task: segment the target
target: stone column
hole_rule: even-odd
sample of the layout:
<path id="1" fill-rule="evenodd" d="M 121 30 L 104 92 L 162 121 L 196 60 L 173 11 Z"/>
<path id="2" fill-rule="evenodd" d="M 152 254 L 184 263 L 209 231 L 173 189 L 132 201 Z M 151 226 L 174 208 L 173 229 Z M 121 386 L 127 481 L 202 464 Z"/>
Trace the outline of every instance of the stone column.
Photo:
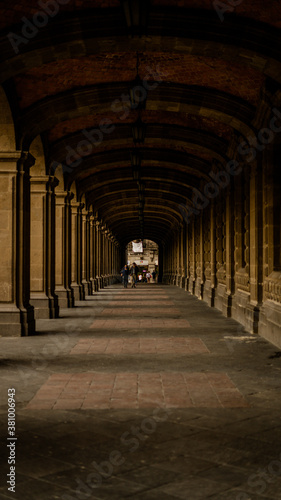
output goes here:
<path id="1" fill-rule="evenodd" d="M 75 301 L 84 300 L 85 298 L 82 283 L 82 220 L 81 211 L 84 205 L 78 202 L 71 202 L 71 243 L 72 249 L 71 258 L 71 288 L 73 289 L 74 297 Z"/>
<path id="2" fill-rule="evenodd" d="M 25 336 L 34 334 L 35 330 L 34 308 L 30 304 L 30 180 L 29 171 L 34 162 L 34 158 L 28 153 L 15 152 L 0 153 L 0 212 L 1 224 L 0 231 L 2 252 L 0 266 L 1 275 L 0 290 L 0 335 L 5 336 Z"/>
<path id="3" fill-rule="evenodd" d="M 60 307 L 74 307 L 74 298 L 73 291 L 71 288 L 71 221 L 70 202 L 73 197 L 72 193 L 59 190 L 56 190 L 56 283 L 55 292 L 59 299 L 59 303 Z"/>
<path id="4" fill-rule="evenodd" d="M 95 224 L 96 228 L 96 276 L 98 289 L 103 288 L 101 273 L 101 222 L 97 220 L 96 220 Z"/>
<path id="5" fill-rule="evenodd" d="M 113 284 L 113 237 L 111 233 L 109 235 L 109 283 L 110 285 Z"/>
<path id="6" fill-rule="evenodd" d="M 185 266 L 186 270 L 185 287 L 185 291 L 188 291 L 189 287 L 190 266 L 189 257 L 189 248 L 190 244 L 189 231 L 189 223 L 190 225 L 189 221 L 186 225 L 185 235 L 186 237 L 186 242 L 185 246 L 186 250 L 186 255 Z"/>
<path id="7" fill-rule="evenodd" d="M 90 245 L 90 253 L 91 271 L 91 275 L 92 289 L 93 293 L 98 291 L 97 269 L 97 234 L 96 223 L 96 219 L 97 218 L 92 215 L 90 218 L 90 228 L 91 232 Z"/>
<path id="8" fill-rule="evenodd" d="M 17 304 L 20 310 L 22 330 L 24 336 L 33 334 L 35 330 L 34 309 L 30 304 L 30 216 L 30 174 L 29 176 L 30 167 L 35 164 L 35 159 L 28 153 L 23 153 L 18 163 L 17 190 L 17 258 L 16 281 L 16 288 Z"/>
<path id="9" fill-rule="evenodd" d="M 100 255 L 99 253 L 100 259 L 100 265 L 101 287 L 104 288 L 105 286 L 105 237 L 104 230 L 105 232 L 105 227 L 103 224 L 100 229 Z"/>
<path id="10" fill-rule="evenodd" d="M 88 295 L 92 295 L 92 283 L 90 279 L 90 216 L 88 212 L 84 206 L 81 212 L 81 222 L 82 226 L 81 231 L 82 235 L 81 254 L 81 281 L 83 289 L 83 296 Z"/>
<path id="11" fill-rule="evenodd" d="M 175 283 L 178 287 L 180 283 L 181 269 L 181 235 L 180 230 L 181 232 L 180 225 L 177 230 L 175 241 L 176 249 L 176 270 Z"/>
<path id="12" fill-rule="evenodd" d="M 104 283 L 106 287 L 109 283 L 109 271 L 108 252 L 108 231 L 105 226 L 103 233 L 103 240 L 104 244 L 103 253 L 103 260 L 104 266 L 103 270 L 104 278 Z"/>
<path id="13" fill-rule="evenodd" d="M 198 289 L 198 298 L 203 299 L 204 291 L 204 283 L 205 279 L 204 272 L 204 229 L 203 225 L 204 213 L 201 212 L 200 216 L 199 237 L 199 251 L 200 253 L 199 262 Z"/>
<path id="14" fill-rule="evenodd" d="M 211 279 L 211 287 L 208 304 L 212 307 L 214 307 L 215 298 L 216 294 L 217 283 L 216 268 L 216 255 L 217 251 L 216 246 L 216 220 L 215 213 L 214 200 L 211 201 L 210 212 L 211 212 L 210 217 L 210 257 Z"/>
<path id="15" fill-rule="evenodd" d="M 196 270 L 196 262 L 195 233 L 195 222 L 194 217 L 191 222 L 191 241 L 190 245 L 191 249 L 190 273 L 189 287 L 189 291 L 193 294 L 195 293 Z"/>
<path id="16" fill-rule="evenodd" d="M 247 307 L 247 311 L 246 315 L 247 321 L 246 326 L 251 332 L 256 333 L 258 332 L 259 315 L 262 302 L 263 285 L 262 252 L 262 212 L 263 208 L 260 202 L 262 198 L 262 177 L 256 165 L 251 165 L 250 182 L 250 195 L 249 199 L 250 206 L 249 210 L 250 214 L 249 229 L 249 243 L 250 261 L 249 270 L 250 302 Z"/>
<path id="17" fill-rule="evenodd" d="M 91 285 L 90 284 L 91 289 L 91 293 L 92 295 L 95 291 L 95 287 L 94 283 L 95 277 L 95 259 L 94 261 L 95 253 L 95 231 L 94 218 L 92 214 L 93 213 L 89 213 L 89 277 Z"/>
<path id="18" fill-rule="evenodd" d="M 231 317 L 232 313 L 232 303 L 233 295 L 235 290 L 234 277 L 234 208 L 233 189 L 232 184 L 227 188 L 226 197 L 226 289 L 224 298 L 223 303 L 223 309 L 222 311 L 225 316 Z"/>
<path id="19" fill-rule="evenodd" d="M 59 314 L 58 299 L 54 292 L 54 275 L 55 271 L 54 264 L 55 257 L 54 244 L 55 219 L 54 214 L 54 188 L 57 183 L 53 177 L 45 176 L 33 176 L 31 179 L 31 248 L 30 255 L 31 259 L 30 280 L 30 301 L 34 309 L 36 319 L 56 318 Z"/>
<path id="20" fill-rule="evenodd" d="M 178 235 L 176 231 L 175 231 L 173 235 L 172 252 L 172 270 L 173 268 L 172 283 L 174 285 L 176 285 L 177 271 L 177 248 L 177 237 Z"/>

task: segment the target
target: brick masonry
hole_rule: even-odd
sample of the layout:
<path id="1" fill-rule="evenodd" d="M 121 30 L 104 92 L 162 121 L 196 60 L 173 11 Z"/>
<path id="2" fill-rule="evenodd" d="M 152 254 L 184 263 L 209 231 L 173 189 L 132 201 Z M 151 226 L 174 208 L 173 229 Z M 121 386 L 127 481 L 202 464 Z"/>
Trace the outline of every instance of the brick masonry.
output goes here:
<path id="1" fill-rule="evenodd" d="M 117 81 L 133 81 L 135 77 L 136 57 L 134 53 L 118 53 L 100 54 L 46 64 L 40 68 L 36 67 L 14 78 L 20 106 L 23 109 L 46 97 L 83 86 L 89 86 Z M 256 70 L 233 62 L 211 57 L 198 57 L 188 54 L 173 54 L 171 64 L 171 54 L 142 52 L 143 69 L 140 62 L 140 77 L 145 78 L 147 74 L 146 66 L 154 69 L 159 67 L 162 73 L 168 76 L 162 78 L 163 82 L 167 81 L 180 84 L 210 88 L 236 96 L 256 105 L 260 95 L 260 91 L 265 79 L 263 74 Z"/>

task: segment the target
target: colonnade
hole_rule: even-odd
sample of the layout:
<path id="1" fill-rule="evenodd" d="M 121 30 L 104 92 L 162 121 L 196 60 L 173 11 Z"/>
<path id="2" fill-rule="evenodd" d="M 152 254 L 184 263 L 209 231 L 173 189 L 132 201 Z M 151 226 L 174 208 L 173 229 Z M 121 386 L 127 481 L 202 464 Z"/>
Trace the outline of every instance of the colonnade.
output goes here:
<path id="1" fill-rule="evenodd" d="M 77 193 L 75 182 L 66 186 L 62 165 L 46 167 L 41 139 L 37 138 L 32 145 L 29 152 L 13 151 L 0 151 L 0 202 L 1 236 L 0 283 L 0 336 L 24 336 L 36 333 L 36 319 L 57 318 L 61 307 L 74 307 L 76 302 L 118 280 L 121 265 L 119 244 L 114 236 L 95 212 L 92 204 L 87 205 L 85 196 Z"/>
<path id="2" fill-rule="evenodd" d="M 255 162 L 239 164 L 235 176 L 220 176 L 220 190 L 215 186 L 209 197 L 203 196 L 197 206 L 197 213 L 190 216 L 191 211 L 186 206 L 182 224 L 174 230 L 174 235 L 164 249 L 164 282 L 182 287 L 213 307 L 218 308 L 226 317 L 232 317 L 244 325 L 247 331 L 260 334 L 281 348 L 281 288 L 280 205 L 280 177 L 274 149 L 268 147 L 263 156 L 263 162 L 259 159 Z M 215 175 L 226 170 L 214 163 L 212 170 Z M 204 193 L 203 183 L 199 192 Z"/>

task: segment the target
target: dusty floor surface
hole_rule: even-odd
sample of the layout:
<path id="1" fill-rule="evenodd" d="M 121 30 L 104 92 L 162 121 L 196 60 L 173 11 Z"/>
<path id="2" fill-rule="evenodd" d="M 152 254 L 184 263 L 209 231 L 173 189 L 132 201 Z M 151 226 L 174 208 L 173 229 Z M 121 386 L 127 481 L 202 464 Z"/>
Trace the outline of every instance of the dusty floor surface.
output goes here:
<path id="1" fill-rule="evenodd" d="M 281 359 L 277 348 L 258 336 L 249 334 L 238 324 L 179 288 L 152 284 L 139 284 L 135 289 L 114 285 L 101 290 L 73 309 L 62 310 L 59 320 L 37 320 L 37 336 L 25 338 L 0 338 L 1 350 L 1 475 L 0 498 L 20 500 L 76 500 L 97 499 L 170 500 L 183 499 L 244 500 L 281 499 Z M 10 406 L 16 405 L 16 434 L 8 434 L 8 392 L 10 388 Z M 6 484 L 15 459 L 15 492 L 7 490 L 14 484 Z"/>

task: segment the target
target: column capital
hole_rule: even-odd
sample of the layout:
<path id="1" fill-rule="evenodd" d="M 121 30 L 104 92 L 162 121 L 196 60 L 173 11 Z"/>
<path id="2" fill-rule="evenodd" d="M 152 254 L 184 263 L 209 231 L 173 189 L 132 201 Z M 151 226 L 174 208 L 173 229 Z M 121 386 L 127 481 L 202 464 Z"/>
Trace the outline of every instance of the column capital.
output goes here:
<path id="1" fill-rule="evenodd" d="M 29 152 L 23 151 L 22 150 L 21 155 L 18 161 L 18 166 L 21 167 L 21 166 L 24 167 L 20 170 L 28 171 L 34 165 L 36 160 L 35 159 Z"/>
<path id="2" fill-rule="evenodd" d="M 45 176 L 32 176 L 31 174 L 30 179 L 31 184 L 46 184 L 49 180 L 49 176 L 43 175 Z"/>
<path id="3" fill-rule="evenodd" d="M 75 195 L 71 192 L 67 191 L 66 194 L 65 201 L 69 203 L 73 200 L 74 196 Z"/>
<path id="4" fill-rule="evenodd" d="M 21 156 L 21 151 L 14 151 L 12 152 L 0 152 L 0 172 L 4 174 L 5 173 L 10 173 L 17 172 L 17 162 L 20 160 Z"/>
<path id="5" fill-rule="evenodd" d="M 59 184 L 59 180 L 54 176 L 50 175 L 49 178 L 48 183 L 48 187 L 49 187 L 54 190 Z"/>

